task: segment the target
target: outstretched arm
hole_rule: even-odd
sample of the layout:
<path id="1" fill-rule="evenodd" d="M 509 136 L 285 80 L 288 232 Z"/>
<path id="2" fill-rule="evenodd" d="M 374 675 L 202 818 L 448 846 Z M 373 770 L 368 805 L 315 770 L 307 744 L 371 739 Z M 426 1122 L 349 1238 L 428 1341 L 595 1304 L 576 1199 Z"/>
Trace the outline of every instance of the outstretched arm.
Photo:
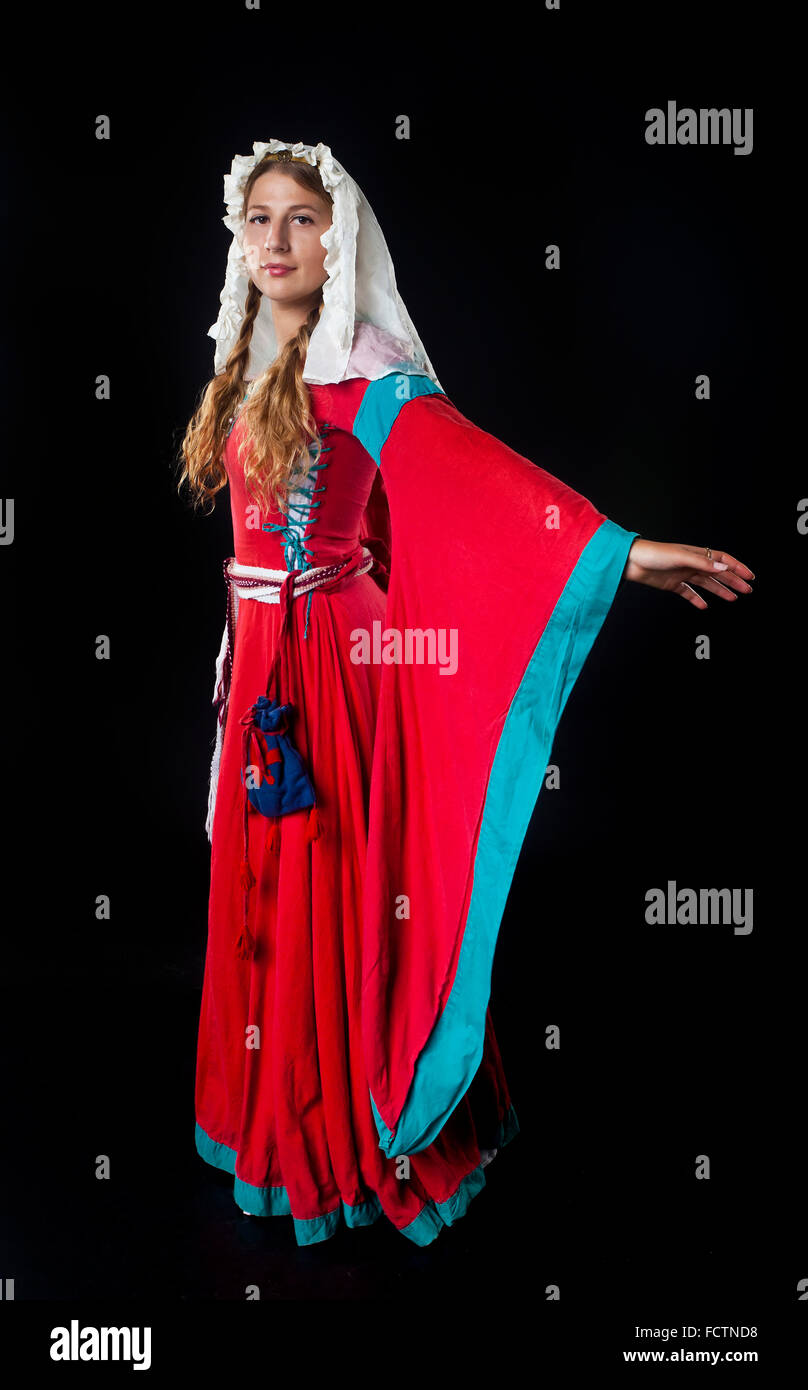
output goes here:
<path id="1" fill-rule="evenodd" d="M 638 537 L 632 543 L 622 577 L 626 580 L 677 593 L 699 609 L 704 609 L 708 606 L 704 599 L 690 586 L 694 584 L 727 600 L 735 600 L 738 594 L 751 593 L 753 588 L 747 581 L 756 577 L 747 566 L 726 552 L 706 548 L 680 544 L 654 542 Z"/>

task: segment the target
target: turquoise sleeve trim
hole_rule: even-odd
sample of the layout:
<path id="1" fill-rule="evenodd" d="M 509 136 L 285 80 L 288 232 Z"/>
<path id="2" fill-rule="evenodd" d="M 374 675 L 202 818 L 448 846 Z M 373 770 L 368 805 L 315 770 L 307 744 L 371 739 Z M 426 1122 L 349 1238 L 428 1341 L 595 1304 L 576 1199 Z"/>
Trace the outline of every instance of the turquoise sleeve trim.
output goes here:
<path id="1" fill-rule="evenodd" d="M 371 1096 L 381 1149 L 388 1157 L 420 1152 L 433 1141 L 468 1088 L 482 1060 L 486 1008 L 490 995 L 494 950 L 515 867 L 544 779 L 557 726 L 571 690 L 616 594 L 636 532 L 626 530 L 607 518 L 602 522 L 581 553 L 537 645 L 509 709 L 493 761 L 486 794 L 473 873 L 473 888 L 454 983 L 445 1007 L 417 1061 L 414 1077 L 394 1135 L 384 1123 Z"/>
<path id="2" fill-rule="evenodd" d="M 401 408 L 407 401 L 416 397 L 434 394 L 445 395 L 430 378 L 424 375 L 410 375 L 400 372 L 391 374 L 370 382 L 364 394 L 351 430 L 379 467 L 381 460 L 381 452 Z"/>

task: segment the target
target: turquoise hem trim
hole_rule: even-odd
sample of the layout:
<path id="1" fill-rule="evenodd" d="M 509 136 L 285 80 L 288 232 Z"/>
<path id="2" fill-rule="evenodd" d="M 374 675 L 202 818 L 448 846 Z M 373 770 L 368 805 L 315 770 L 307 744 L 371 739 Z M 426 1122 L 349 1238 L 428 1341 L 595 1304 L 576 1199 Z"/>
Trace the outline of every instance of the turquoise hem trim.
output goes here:
<path id="1" fill-rule="evenodd" d="M 520 1127 L 515 1109 L 512 1105 L 505 1114 L 499 1128 L 498 1135 L 494 1147 L 498 1149 L 503 1147 L 507 1144 L 520 1133 Z"/>
<path id="2" fill-rule="evenodd" d="M 292 1216 L 288 1192 L 284 1186 L 259 1187 L 247 1183 L 235 1176 L 236 1150 L 211 1139 L 197 1122 L 195 1126 L 195 1143 L 198 1154 L 208 1163 L 234 1176 L 234 1200 L 241 1209 L 255 1216 Z M 314 1244 L 327 1239 L 335 1234 L 342 1218 L 350 1228 L 372 1225 L 384 1212 L 377 1197 L 373 1194 L 366 1202 L 352 1206 L 344 1202 L 321 1218 L 305 1219 L 292 1217 L 297 1244 L 301 1246 Z"/>
<path id="3" fill-rule="evenodd" d="M 360 1205 L 352 1206 L 342 1202 L 342 1210 L 344 1219 L 348 1228 L 357 1228 L 371 1225 L 384 1214 L 381 1204 L 376 1196 L 372 1195 L 366 1202 Z"/>
<path id="4" fill-rule="evenodd" d="M 434 394 L 445 395 L 428 376 L 393 372 L 368 384 L 352 426 L 352 433 L 380 467 L 381 452 L 402 406 L 409 400 L 421 396 Z"/>
<path id="5" fill-rule="evenodd" d="M 197 1152 L 208 1163 L 235 1176 L 235 1167 L 236 1151 L 223 1144 L 211 1139 L 197 1122 L 195 1128 L 195 1141 Z"/>
<path id="6" fill-rule="evenodd" d="M 482 1059 L 486 1008 L 489 1000 L 494 949 L 518 857 L 543 783 L 557 726 L 570 693 L 616 594 L 632 542 L 638 535 L 605 518 L 584 547 L 543 632 L 508 711 L 490 772 L 473 870 L 472 894 L 454 982 L 448 1001 L 416 1063 L 414 1076 L 394 1134 L 383 1120 L 371 1096 L 382 1151 L 388 1156 L 418 1153 L 431 1144 L 469 1087 Z"/>
<path id="7" fill-rule="evenodd" d="M 443 1227 L 443 1223 L 434 1207 L 427 1204 L 414 1220 L 406 1226 L 399 1229 L 401 1234 L 420 1246 L 428 1245 L 437 1238 Z"/>
<path id="8" fill-rule="evenodd" d="M 399 1231 L 420 1246 L 428 1245 L 438 1237 L 444 1225 L 449 1226 L 466 1214 L 471 1201 L 487 1184 L 482 1166 L 478 1166 L 463 1178 L 454 1194 L 443 1203 L 428 1202 L 415 1219 Z"/>
<path id="9" fill-rule="evenodd" d="M 405 1227 L 397 1229 L 415 1244 L 423 1246 L 435 1240 L 445 1225 L 449 1226 L 466 1214 L 471 1200 L 487 1185 L 481 1164 L 462 1179 L 454 1194 L 442 1203 L 427 1202 L 416 1218 Z M 374 1193 L 366 1202 L 352 1206 L 342 1201 L 339 1207 L 322 1217 L 306 1220 L 292 1217 L 297 1245 L 302 1246 L 314 1244 L 330 1238 L 337 1232 L 341 1217 L 349 1228 L 369 1226 L 385 1214 L 380 1201 Z M 283 1187 L 257 1187 L 235 1178 L 233 1198 L 242 1209 L 255 1216 L 291 1215 L 287 1190 Z M 212 1140 L 197 1122 L 195 1126 L 195 1141 L 197 1152 L 206 1162 L 235 1176 L 236 1150 Z M 512 1106 L 503 1117 L 497 1147 L 503 1146 L 520 1131 L 515 1111 Z"/>

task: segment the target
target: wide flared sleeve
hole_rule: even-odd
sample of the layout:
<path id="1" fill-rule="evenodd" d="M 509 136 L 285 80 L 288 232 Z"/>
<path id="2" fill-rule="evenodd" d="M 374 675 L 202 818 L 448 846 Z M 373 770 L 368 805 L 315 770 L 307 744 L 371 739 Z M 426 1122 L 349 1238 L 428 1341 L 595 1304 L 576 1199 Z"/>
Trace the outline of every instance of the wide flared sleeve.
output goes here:
<path id="1" fill-rule="evenodd" d="M 390 514 L 391 556 L 384 631 L 369 635 L 364 658 L 383 662 L 370 791 L 367 869 L 363 907 L 362 1034 L 364 1056 L 380 1147 L 388 1156 L 417 1153 L 432 1142 L 466 1092 L 481 1062 L 495 945 L 515 866 L 541 786 L 564 705 L 614 598 L 636 532 L 624 530 L 578 493 L 468 420 L 427 376 L 393 374 L 367 383 L 350 427 L 380 468 Z"/>

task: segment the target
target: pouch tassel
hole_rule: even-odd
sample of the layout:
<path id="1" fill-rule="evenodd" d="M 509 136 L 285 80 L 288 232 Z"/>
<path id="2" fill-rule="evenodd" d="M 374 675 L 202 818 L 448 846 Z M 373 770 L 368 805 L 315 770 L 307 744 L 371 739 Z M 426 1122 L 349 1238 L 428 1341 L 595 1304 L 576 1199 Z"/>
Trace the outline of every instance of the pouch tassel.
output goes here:
<path id="1" fill-rule="evenodd" d="M 321 821 L 316 804 L 313 804 L 309 810 L 307 824 L 306 839 L 309 843 L 320 838 L 322 831 L 322 826 Z"/>
<path id="2" fill-rule="evenodd" d="M 271 853 L 277 853 L 280 849 L 280 833 L 279 818 L 272 817 L 266 833 L 265 844 L 266 850 Z"/>
<path id="3" fill-rule="evenodd" d="M 255 943 L 248 927 L 244 926 L 236 945 L 236 955 L 239 959 L 246 960 L 251 960 L 254 956 Z"/>
<path id="4" fill-rule="evenodd" d="M 240 879 L 244 892 L 244 917 L 242 931 L 237 941 L 235 951 L 237 958 L 244 960 L 251 960 L 254 956 L 255 942 L 248 924 L 248 912 L 249 894 L 256 881 L 247 857 L 241 861 L 240 870 Z"/>

